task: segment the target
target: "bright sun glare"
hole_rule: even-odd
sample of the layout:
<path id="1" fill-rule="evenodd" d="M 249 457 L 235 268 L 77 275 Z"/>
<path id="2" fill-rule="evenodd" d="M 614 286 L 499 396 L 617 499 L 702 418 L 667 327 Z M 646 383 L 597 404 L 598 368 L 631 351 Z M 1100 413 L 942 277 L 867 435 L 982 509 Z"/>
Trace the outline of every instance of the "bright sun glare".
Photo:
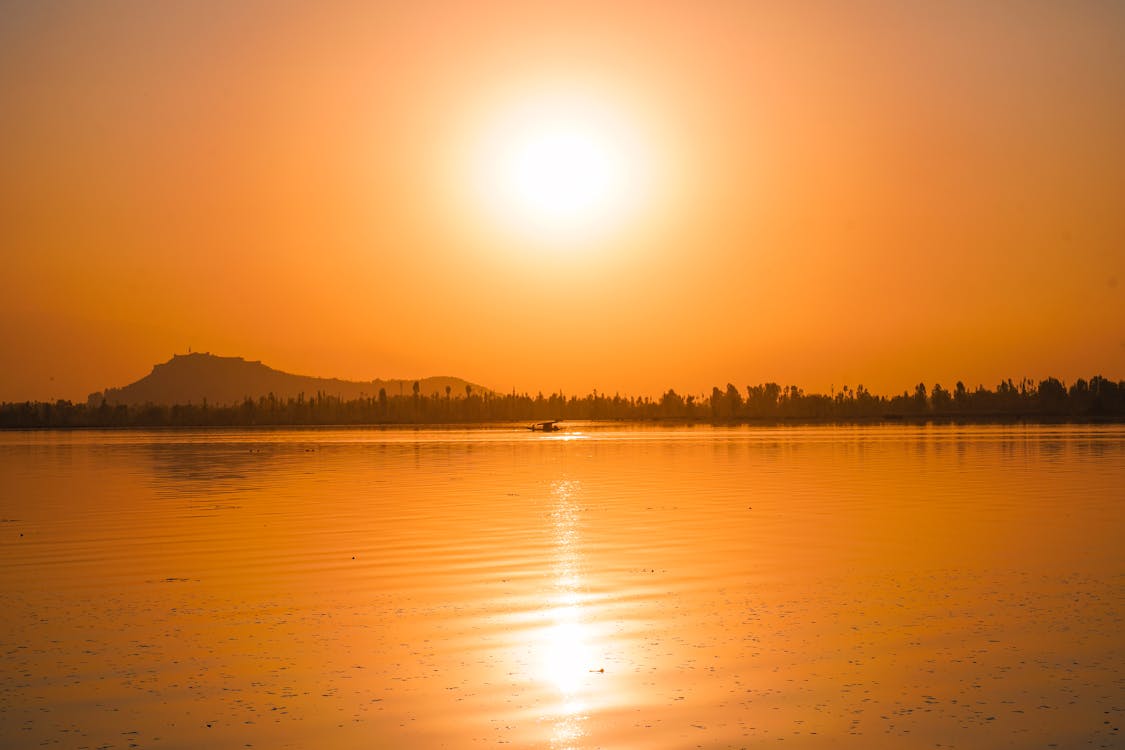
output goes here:
<path id="1" fill-rule="evenodd" d="M 587 128 L 570 124 L 528 133 L 512 145 L 498 166 L 500 186 L 511 206 L 523 213 L 549 224 L 585 221 L 608 209 L 622 193 L 624 173 L 618 154 L 600 134 Z"/>
<path id="2" fill-rule="evenodd" d="M 525 100 L 496 115 L 483 138 L 473 169 L 477 195 L 484 200 L 486 209 L 501 226 L 541 241 L 569 241 L 597 236 L 625 222 L 639 205 L 644 184 L 637 132 L 632 132 L 622 115 L 603 103 L 570 95 Z"/>

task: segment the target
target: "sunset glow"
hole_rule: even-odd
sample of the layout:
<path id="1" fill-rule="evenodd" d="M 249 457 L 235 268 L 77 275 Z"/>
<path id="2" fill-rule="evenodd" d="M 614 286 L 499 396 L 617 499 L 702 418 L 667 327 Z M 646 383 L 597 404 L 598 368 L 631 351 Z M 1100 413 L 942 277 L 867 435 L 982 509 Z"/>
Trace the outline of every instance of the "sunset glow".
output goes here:
<path id="1" fill-rule="evenodd" d="M 0 631 L 6 670 L 0 685 L 0 747 L 403 748 L 914 750 L 938 747 L 1124 747 L 1125 463 L 1125 1 L 659 0 L 0 0 Z"/>
<path id="2" fill-rule="evenodd" d="M 847 384 L 893 396 L 924 381 L 993 388 L 1001 378 L 1118 376 L 1125 368 L 1125 215 L 1118 209 L 1125 134 L 1125 19 L 1117 5 L 1005 9 L 960 2 L 946 9 L 884 2 L 858 13 L 815 5 L 701 7 L 582 3 L 563 11 L 518 3 L 441 3 L 428 9 L 332 1 L 253 13 L 225 7 L 193 12 L 26 3 L 3 10 L 3 173 L 6 272 L 0 277 L 1 346 L 19 366 L 0 370 L 0 399 L 75 398 L 140 378 L 154 364 L 191 349 L 261 360 L 288 372 L 361 380 L 451 373 L 499 390 L 699 394 L 731 380 L 739 388 L 771 380 L 825 393 Z"/>
<path id="3" fill-rule="evenodd" d="M 702 395 L 729 381 L 739 387 L 772 381 L 826 394 L 845 385 L 893 396 L 921 382 L 993 387 L 1003 378 L 1119 376 L 1125 371 L 1125 215 L 1119 207 L 1125 162 L 1125 17 L 1119 4 L 995 6 L 879 3 L 861 10 L 822 5 L 577 3 L 560 9 L 521 2 L 370 4 L 340 1 L 320 3 L 183 6 L 18 3 L 4 8 L 0 36 L 5 274 L 0 275 L 0 347 L 17 366 L 0 368 L 0 400 L 75 398 L 138 379 L 155 363 L 190 349 L 263 361 L 286 372 L 361 380 L 452 374 L 500 391 Z"/>

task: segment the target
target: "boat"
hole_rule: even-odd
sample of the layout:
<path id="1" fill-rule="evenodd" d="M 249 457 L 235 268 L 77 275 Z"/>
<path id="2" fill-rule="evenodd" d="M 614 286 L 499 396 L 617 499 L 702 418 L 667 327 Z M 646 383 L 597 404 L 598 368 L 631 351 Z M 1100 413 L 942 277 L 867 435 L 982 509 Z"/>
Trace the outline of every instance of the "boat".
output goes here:
<path id="1" fill-rule="evenodd" d="M 558 425 L 561 420 L 550 420 L 533 423 L 528 429 L 532 431 L 553 432 L 558 431 L 561 429 Z"/>

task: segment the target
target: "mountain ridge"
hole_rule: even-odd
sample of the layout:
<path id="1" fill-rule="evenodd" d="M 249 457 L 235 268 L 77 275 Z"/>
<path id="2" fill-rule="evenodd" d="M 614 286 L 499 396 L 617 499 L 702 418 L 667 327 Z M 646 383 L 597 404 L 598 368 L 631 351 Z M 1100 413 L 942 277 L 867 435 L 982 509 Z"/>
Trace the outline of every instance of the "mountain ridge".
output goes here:
<path id="1" fill-rule="evenodd" d="M 292 374 L 268 366 L 257 360 L 195 352 L 175 355 L 166 362 L 155 364 L 149 374 L 130 384 L 91 393 L 86 402 L 91 406 L 98 406 L 104 401 L 109 404 L 199 404 L 204 402 L 218 406 L 240 403 L 247 399 L 255 400 L 271 395 L 282 400 L 299 396 L 314 397 L 319 394 L 348 400 L 377 396 L 382 388 L 388 396 L 411 395 L 416 382 L 421 396 L 443 395 L 465 395 L 467 386 L 477 393 L 490 392 L 487 388 L 457 377 L 439 376 L 414 379 L 376 379 L 369 381 L 357 381 Z"/>

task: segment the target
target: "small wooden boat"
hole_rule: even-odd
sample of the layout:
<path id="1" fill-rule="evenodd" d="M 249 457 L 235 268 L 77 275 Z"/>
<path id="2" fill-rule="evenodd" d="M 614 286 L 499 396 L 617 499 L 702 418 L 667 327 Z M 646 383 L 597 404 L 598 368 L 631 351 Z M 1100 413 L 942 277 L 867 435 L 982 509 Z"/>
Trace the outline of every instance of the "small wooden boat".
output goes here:
<path id="1" fill-rule="evenodd" d="M 553 432 L 561 429 L 558 425 L 561 420 L 550 420 L 548 421 L 543 421 L 534 423 L 528 427 L 532 431 Z"/>

